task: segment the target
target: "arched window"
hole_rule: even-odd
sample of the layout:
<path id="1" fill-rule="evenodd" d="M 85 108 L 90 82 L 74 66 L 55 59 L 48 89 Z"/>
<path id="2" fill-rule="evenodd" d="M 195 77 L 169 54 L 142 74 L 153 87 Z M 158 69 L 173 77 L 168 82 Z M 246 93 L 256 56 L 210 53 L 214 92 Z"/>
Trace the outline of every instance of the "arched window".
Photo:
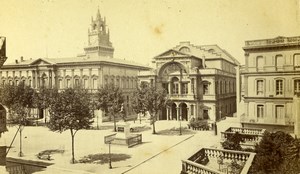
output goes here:
<path id="1" fill-rule="evenodd" d="M 182 47 L 178 50 L 181 52 L 187 53 L 190 52 L 190 48 L 186 47 Z"/>

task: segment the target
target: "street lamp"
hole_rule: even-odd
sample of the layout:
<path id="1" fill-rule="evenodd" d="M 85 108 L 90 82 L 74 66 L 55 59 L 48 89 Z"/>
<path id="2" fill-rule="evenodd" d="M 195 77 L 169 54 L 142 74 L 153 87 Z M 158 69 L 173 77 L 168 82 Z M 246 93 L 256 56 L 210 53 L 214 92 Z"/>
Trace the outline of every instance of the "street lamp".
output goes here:
<path id="1" fill-rule="evenodd" d="M 22 131 L 24 127 L 22 125 L 18 125 L 21 127 L 19 127 L 20 135 L 20 148 L 19 157 L 23 157 L 24 155 L 22 151 Z"/>
<path id="2" fill-rule="evenodd" d="M 112 169 L 111 160 L 111 141 L 107 144 L 109 144 L 109 169 Z"/>

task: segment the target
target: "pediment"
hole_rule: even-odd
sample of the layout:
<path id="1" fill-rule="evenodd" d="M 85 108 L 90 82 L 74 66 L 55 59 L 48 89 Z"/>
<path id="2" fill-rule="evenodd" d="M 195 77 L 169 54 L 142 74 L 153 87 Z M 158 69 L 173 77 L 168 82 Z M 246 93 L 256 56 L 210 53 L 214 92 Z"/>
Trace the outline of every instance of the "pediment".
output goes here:
<path id="1" fill-rule="evenodd" d="M 162 53 L 162 54 L 159 55 L 154 58 L 165 58 L 174 57 L 189 56 L 189 54 L 186 54 L 176 50 L 171 49 L 167 51 Z"/>
<path id="2" fill-rule="evenodd" d="M 40 66 L 47 65 L 53 65 L 54 63 L 50 61 L 40 58 L 41 59 L 38 59 L 32 62 L 30 65 L 40 65 L 38 66 L 42 65 Z"/>

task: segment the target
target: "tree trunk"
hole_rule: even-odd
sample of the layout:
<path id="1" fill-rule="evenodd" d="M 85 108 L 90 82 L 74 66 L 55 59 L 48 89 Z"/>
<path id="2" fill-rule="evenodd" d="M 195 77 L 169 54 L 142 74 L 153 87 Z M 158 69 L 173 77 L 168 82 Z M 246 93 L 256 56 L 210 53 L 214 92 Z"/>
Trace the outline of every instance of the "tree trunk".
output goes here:
<path id="1" fill-rule="evenodd" d="M 75 135 L 73 133 L 73 129 L 70 129 L 71 133 L 72 145 L 72 162 L 74 165 L 75 161 L 74 148 L 74 139 Z"/>
<path id="2" fill-rule="evenodd" d="M 156 134 L 155 127 L 155 123 L 153 119 L 153 134 Z"/>
<path id="3" fill-rule="evenodd" d="M 116 119 L 114 114 L 113 116 L 114 128 L 114 132 L 117 132 L 116 125 Z"/>

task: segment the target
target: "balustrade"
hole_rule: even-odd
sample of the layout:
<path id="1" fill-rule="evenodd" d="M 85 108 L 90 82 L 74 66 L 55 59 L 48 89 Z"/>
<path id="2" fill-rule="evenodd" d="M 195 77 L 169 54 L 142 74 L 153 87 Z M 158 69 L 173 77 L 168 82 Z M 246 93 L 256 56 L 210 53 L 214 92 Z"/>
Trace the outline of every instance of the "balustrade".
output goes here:
<path id="1" fill-rule="evenodd" d="M 233 160 L 241 162 L 243 164 L 243 168 L 241 173 L 247 173 L 251 165 L 255 155 L 254 153 L 245 152 L 237 151 L 227 150 L 208 148 L 202 148 L 186 160 L 182 160 L 182 169 L 181 173 L 184 174 L 220 174 L 224 173 L 214 168 L 210 168 L 214 165 L 210 164 L 209 166 L 197 163 L 196 161 L 201 158 L 205 157 L 211 160 L 209 163 L 213 163 L 214 160 L 211 159 L 215 158 L 217 159 L 221 158 L 225 160 Z M 217 161 L 215 165 L 216 167 L 217 165 Z"/>

